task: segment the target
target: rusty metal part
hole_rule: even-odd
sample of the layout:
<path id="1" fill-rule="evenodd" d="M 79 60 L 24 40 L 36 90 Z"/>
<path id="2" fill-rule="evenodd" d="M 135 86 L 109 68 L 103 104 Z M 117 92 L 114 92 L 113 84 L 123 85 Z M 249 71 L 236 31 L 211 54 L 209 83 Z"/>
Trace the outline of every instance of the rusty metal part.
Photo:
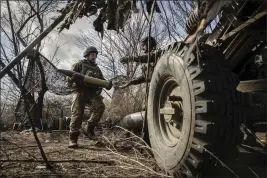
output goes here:
<path id="1" fill-rule="evenodd" d="M 246 6 L 249 1 L 250 0 L 246 0 L 244 1 L 233 1 L 230 6 L 225 7 L 223 11 L 219 21 L 213 31 L 210 35 L 207 41 L 207 44 L 212 45 L 218 41 L 221 41 L 217 39 L 219 39 L 227 33 L 228 33 L 231 28 L 235 28 L 237 24 L 241 22 L 241 19 L 237 17 L 242 16 L 242 12 Z"/>
<path id="2" fill-rule="evenodd" d="M 266 91 L 267 93 L 267 79 L 259 79 L 257 80 L 241 81 L 238 86 L 237 89 L 238 91 L 245 92 L 249 92 L 262 91 Z"/>
<path id="3" fill-rule="evenodd" d="M 196 9 L 190 19 L 192 22 L 198 16 L 199 19 L 197 24 L 195 23 L 193 24 L 189 23 L 192 25 L 187 28 L 187 29 L 191 29 L 192 27 L 192 33 L 194 30 L 194 33 L 190 35 L 185 39 L 185 43 L 188 44 L 193 43 L 200 34 L 204 31 L 208 24 L 212 22 L 212 21 L 219 13 L 225 6 L 229 5 L 230 2 L 228 1 L 218 0 L 220 1 L 212 1 L 206 2 L 209 4 L 207 5 L 202 5 L 205 7 L 200 7 Z M 196 24 L 196 29 L 195 27 Z M 189 20 L 188 22 L 190 22 Z"/>
<path id="4" fill-rule="evenodd" d="M 223 41 L 229 38 L 242 30 L 258 20 L 267 14 L 267 12 L 261 12 L 259 13 L 250 19 L 246 21 L 246 22 L 234 29 L 230 32 L 226 34 L 222 37 L 219 39 Z"/>

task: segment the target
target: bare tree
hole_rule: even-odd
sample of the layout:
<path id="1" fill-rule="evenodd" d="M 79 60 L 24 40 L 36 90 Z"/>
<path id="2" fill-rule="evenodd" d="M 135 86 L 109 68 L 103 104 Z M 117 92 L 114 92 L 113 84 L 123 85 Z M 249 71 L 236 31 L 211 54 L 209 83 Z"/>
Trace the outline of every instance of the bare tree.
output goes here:
<path id="1" fill-rule="evenodd" d="M 148 24 L 145 18 L 144 13 L 136 13 L 138 14 L 133 14 L 132 19 L 125 24 L 123 31 L 115 32 L 117 31 L 104 31 L 103 39 L 99 36 L 97 36 L 95 31 L 91 30 L 86 31 L 84 30 L 80 30 L 80 34 L 76 36 L 77 44 L 79 47 L 83 49 L 91 45 L 97 47 L 100 51 L 98 58 L 99 58 L 99 64 L 105 72 L 107 78 L 112 78 L 118 75 L 127 74 L 125 75 L 129 77 L 133 77 L 136 71 L 139 64 L 131 63 L 125 66 L 120 63 L 119 61 L 121 57 L 131 55 L 140 55 L 140 48 L 139 44 L 141 39 L 142 38 L 147 35 L 148 28 Z M 158 42 L 158 46 L 161 46 L 162 42 L 163 42 L 165 37 L 164 32 L 166 35 L 166 30 L 161 26 L 163 28 L 153 28 L 152 35 L 156 37 Z M 157 26 L 159 24 L 154 24 L 153 27 Z"/>
<path id="2" fill-rule="evenodd" d="M 2 9 L 5 9 L 1 13 L 1 23 L 3 24 L 1 27 L 1 31 L 4 36 L 1 42 L 1 59 L 0 66 L 3 68 L 16 56 L 20 53 L 24 46 L 25 47 L 41 33 L 48 24 L 49 22 L 45 20 L 44 16 L 51 12 L 55 8 L 57 4 L 53 0 L 45 1 L 32 1 L 28 0 L 24 1 L 9 1 L 7 0 L 6 3 L 2 3 Z M 25 57 L 21 62 L 8 73 L 9 78 L 7 77 L 4 78 L 6 85 L 7 86 L 3 88 L 9 93 L 6 95 L 13 95 L 13 97 L 18 99 L 22 99 L 19 88 L 25 90 L 27 100 L 29 101 L 33 108 L 30 116 L 34 119 L 34 123 L 37 127 L 41 128 L 42 108 L 44 95 L 47 90 L 45 82 L 45 77 L 44 72 L 42 66 L 36 54 L 29 55 L 27 60 Z M 34 86 L 37 86 L 42 89 L 37 92 L 34 88 L 27 87 L 27 82 L 29 79 L 33 65 L 36 65 L 40 74 L 40 78 L 34 82 Z M 40 42 L 35 48 L 35 51 L 40 51 L 44 44 Z M 14 90 L 9 89 L 14 87 Z"/>

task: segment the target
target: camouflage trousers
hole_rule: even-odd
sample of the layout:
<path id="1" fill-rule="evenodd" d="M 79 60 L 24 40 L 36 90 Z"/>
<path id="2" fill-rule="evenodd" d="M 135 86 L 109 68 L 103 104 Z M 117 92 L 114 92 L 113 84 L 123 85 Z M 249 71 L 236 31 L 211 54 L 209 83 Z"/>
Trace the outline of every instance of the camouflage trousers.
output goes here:
<path id="1" fill-rule="evenodd" d="M 70 129 L 70 133 L 78 132 L 81 127 L 82 123 L 82 118 L 84 114 L 84 109 L 87 104 L 90 108 L 90 115 L 87 124 L 94 125 L 96 125 L 99 121 L 104 113 L 105 107 L 101 96 L 94 93 L 87 92 L 81 91 L 76 91 L 73 96 L 73 98 L 71 108 L 71 114 Z"/>

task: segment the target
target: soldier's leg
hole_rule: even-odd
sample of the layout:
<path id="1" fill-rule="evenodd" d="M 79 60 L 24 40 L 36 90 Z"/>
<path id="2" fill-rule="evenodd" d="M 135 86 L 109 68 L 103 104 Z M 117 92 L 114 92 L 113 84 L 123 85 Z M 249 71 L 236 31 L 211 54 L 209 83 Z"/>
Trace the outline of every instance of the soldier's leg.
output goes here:
<path id="1" fill-rule="evenodd" d="M 70 140 L 69 147 L 73 148 L 78 146 L 77 143 L 79 134 L 79 130 L 81 127 L 82 121 L 82 117 L 84 113 L 85 102 L 84 95 L 82 92 L 75 92 L 73 96 L 73 98 L 71 108 L 71 114 L 70 129 Z"/>
<path id="2" fill-rule="evenodd" d="M 87 127 L 88 137 L 91 139 L 95 140 L 96 138 L 94 133 L 94 129 L 97 124 L 101 118 L 104 112 L 105 108 L 105 106 L 103 102 L 103 98 L 102 97 L 98 95 L 94 95 L 89 97 L 89 102 L 88 104 L 90 105 L 91 113 L 90 117 L 87 123 Z"/>
<path id="3" fill-rule="evenodd" d="M 89 98 L 90 102 L 89 102 L 91 110 L 92 108 L 91 112 L 90 119 L 89 117 L 88 123 L 94 124 L 96 125 L 100 120 L 105 110 L 105 106 L 103 102 L 103 98 L 100 96 L 98 95 L 94 95 L 96 96 L 93 96 Z"/>

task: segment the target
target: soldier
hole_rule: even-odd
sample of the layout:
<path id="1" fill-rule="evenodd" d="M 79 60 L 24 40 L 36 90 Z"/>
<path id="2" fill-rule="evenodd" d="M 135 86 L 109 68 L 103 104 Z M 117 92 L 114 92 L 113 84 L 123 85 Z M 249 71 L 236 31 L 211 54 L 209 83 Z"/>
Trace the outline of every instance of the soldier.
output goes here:
<path id="1" fill-rule="evenodd" d="M 80 134 L 79 130 L 81 127 L 82 121 L 82 117 L 84 113 L 85 105 L 90 105 L 91 114 L 89 119 L 87 122 L 86 129 L 87 135 L 91 140 L 96 140 L 96 135 L 95 137 L 94 129 L 96 125 L 99 121 L 105 109 L 105 106 L 102 100 L 101 93 L 102 89 L 99 87 L 91 85 L 87 85 L 81 81 L 78 81 L 74 74 L 70 80 L 69 79 L 69 83 L 72 87 L 73 82 L 75 84 L 74 89 L 74 94 L 71 107 L 71 116 L 69 142 L 69 148 L 76 148 L 78 147 L 77 143 L 79 134 Z M 105 80 L 101 71 L 95 62 L 97 57 L 98 52 L 96 48 L 90 45 L 85 51 L 83 55 L 85 59 L 80 61 L 76 63 L 72 66 L 72 70 L 79 73 L 104 80 Z"/>
<path id="2" fill-rule="evenodd" d="M 131 85 L 135 85 L 140 84 L 146 82 L 150 82 L 151 77 L 156 63 L 159 56 L 158 54 L 162 51 L 158 50 L 155 53 L 156 49 L 156 45 L 157 45 L 156 41 L 153 37 L 149 36 L 147 36 L 141 40 L 141 44 L 142 50 L 143 51 L 145 55 L 139 56 L 127 56 L 122 58 L 121 61 L 122 63 L 126 63 L 129 61 L 131 61 L 143 63 L 147 63 L 148 58 L 148 54 L 150 54 L 150 63 L 144 67 L 142 69 L 142 75 L 137 77 L 133 79 L 127 83 L 119 87 L 122 89 L 127 87 Z M 149 70 L 148 76 L 146 76 L 148 66 Z M 149 46 L 148 44 L 149 41 Z"/>

